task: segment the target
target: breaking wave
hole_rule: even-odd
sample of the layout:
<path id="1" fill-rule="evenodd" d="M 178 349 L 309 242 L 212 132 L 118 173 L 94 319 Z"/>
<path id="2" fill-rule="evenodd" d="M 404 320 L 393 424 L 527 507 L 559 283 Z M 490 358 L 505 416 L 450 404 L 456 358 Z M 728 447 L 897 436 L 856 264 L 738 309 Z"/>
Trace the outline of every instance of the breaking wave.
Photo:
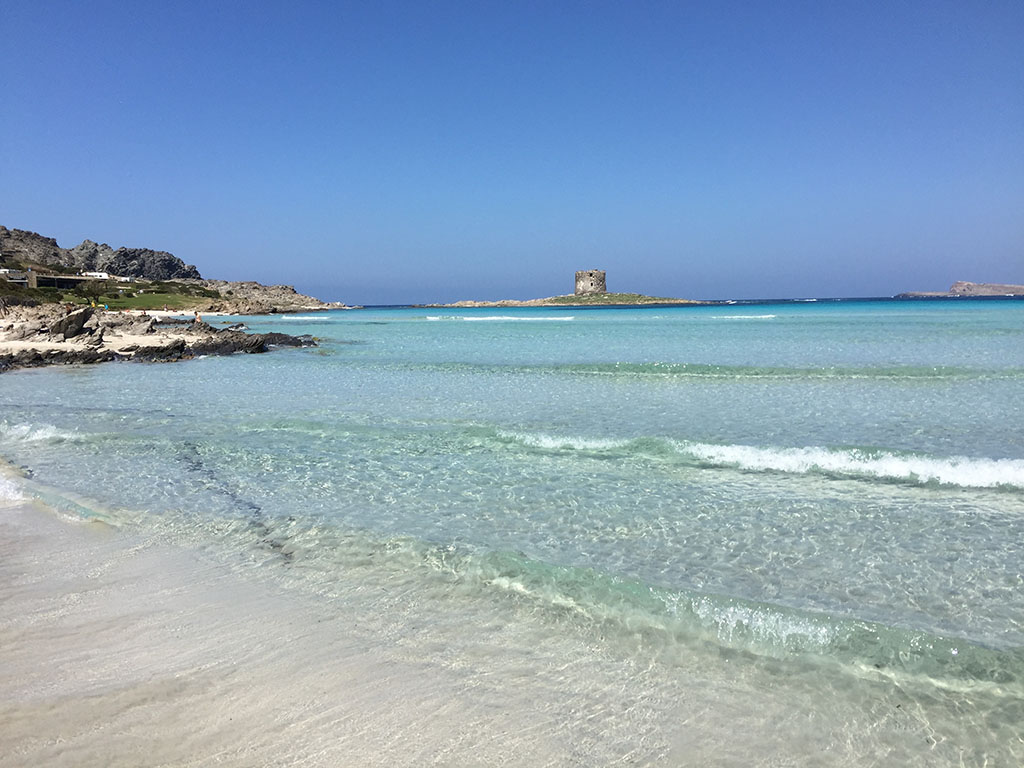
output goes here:
<path id="1" fill-rule="evenodd" d="M 540 322 L 563 321 L 571 321 L 575 320 L 575 316 L 550 316 L 530 317 L 501 315 L 489 316 L 445 316 L 426 316 L 426 320 L 431 321 L 454 321 L 477 322 Z"/>
<path id="2" fill-rule="evenodd" d="M 0 423 L 0 438 L 5 442 L 35 443 L 40 442 L 61 442 L 78 440 L 81 436 L 73 432 L 63 431 L 52 425 L 46 424 L 10 424 L 5 421 Z"/>
<path id="3" fill-rule="evenodd" d="M 498 438 L 541 450 L 615 451 L 637 454 L 670 454 L 692 465 L 709 468 L 735 468 L 747 471 L 770 471 L 794 474 L 818 473 L 842 477 L 871 478 L 920 484 L 934 484 L 972 488 L 1001 488 L 1024 489 L 1024 460 L 962 457 L 938 457 L 919 454 L 867 449 L 811 447 L 795 448 L 703 443 L 659 438 L 618 439 L 567 437 L 546 434 L 499 431 Z"/>

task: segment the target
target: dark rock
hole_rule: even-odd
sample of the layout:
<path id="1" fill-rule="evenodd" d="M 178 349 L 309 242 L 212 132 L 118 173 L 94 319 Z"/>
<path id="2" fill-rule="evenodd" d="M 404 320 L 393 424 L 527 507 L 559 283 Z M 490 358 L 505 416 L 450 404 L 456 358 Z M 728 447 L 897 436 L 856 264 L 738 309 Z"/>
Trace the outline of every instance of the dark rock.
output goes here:
<path id="1" fill-rule="evenodd" d="M 19 262 L 31 262 L 48 265 L 57 265 L 62 263 L 64 250 L 58 246 L 55 239 L 45 237 L 34 232 L 16 229 L 9 229 L 0 225 L 0 253 Z"/>
<path id="2" fill-rule="evenodd" d="M 112 260 L 114 251 L 107 243 L 99 244 L 87 239 L 67 252 L 68 265 L 73 267 L 80 271 L 109 271 L 105 268 Z"/>
<path id="3" fill-rule="evenodd" d="M 263 334 L 265 342 L 268 346 L 295 347 L 309 347 L 317 345 L 315 339 L 310 335 L 295 336 L 274 332 Z"/>
<path id="4" fill-rule="evenodd" d="M 34 350 L 24 350 L 12 355 L 0 355 L 0 372 L 21 368 L 60 364 L 94 364 L 117 359 L 118 355 L 111 350 L 85 348 L 69 350 L 52 350 L 44 354 Z"/>
<path id="5" fill-rule="evenodd" d="M 228 355 L 238 352 L 250 354 L 266 352 L 266 344 L 261 334 L 247 334 L 237 331 L 229 331 L 225 330 L 215 334 L 202 341 L 196 342 L 190 346 L 189 351 L 194 355 Z"/>
<path id="6" fill-rule="evenodd" d="M 185 339 L 178 339 L 167 345 L 162 345 L 139 347 L 133 354 L 131 359 L 136 361 L 151 362 L 166 362 L 179 360 L 186 355 L 186 343 Z"/>
<path id="7" fill-rule="evenodd" d="M 188 265 L 171 253 L 147 249 L 122 247 L 115 251 L 102 269 L 113 274 L 158 280 L 201 279 L 201 275 L 194 265 Z"/>

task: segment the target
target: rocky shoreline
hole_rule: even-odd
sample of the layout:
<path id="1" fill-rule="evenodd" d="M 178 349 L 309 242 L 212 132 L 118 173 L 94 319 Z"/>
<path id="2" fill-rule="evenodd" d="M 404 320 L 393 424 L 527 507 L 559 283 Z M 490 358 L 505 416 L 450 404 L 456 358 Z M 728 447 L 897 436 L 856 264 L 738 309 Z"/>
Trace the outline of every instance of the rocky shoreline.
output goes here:
<path id="1" fill-rule="evenodd" d="M 0 373 L 16 369 L 51 365 L 90 364 L 122 360 L 142 362 L 171 362 L 209 355 L 252 354 L 265 352 L 276 347 L 316 347 L 316 340 L 309 335 L 296 336 L 280 333 L 247 333 L 241 323 L 222 329 L 217 329 L 200 320 L 157 319 L 144 313 L 109 312 L 88 307 L 70 310 L 63 305 L 0 308 Z"/>

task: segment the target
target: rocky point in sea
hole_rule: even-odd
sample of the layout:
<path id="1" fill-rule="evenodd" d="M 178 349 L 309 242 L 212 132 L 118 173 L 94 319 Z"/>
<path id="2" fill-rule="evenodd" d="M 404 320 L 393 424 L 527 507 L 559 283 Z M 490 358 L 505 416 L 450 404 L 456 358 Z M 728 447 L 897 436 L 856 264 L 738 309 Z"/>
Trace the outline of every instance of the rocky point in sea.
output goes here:
<path id="1" fill-rule="evenodd" d="M 299 347 L 316 346 L 315 338 L 307 335 L 296 336 L 280 333 L 247 333 L 238 325 L 219 330 L 198 319 L 193 321 L 166 319 L 159 320 L 146 314 L 104 311 L 89 307 L 74 309 L 55 304 L 32 307 L 0 305 L 0 372 L 20 368 L 59 364 L 89 364 L 119 360 L 154 362 L 170 362 L 208 355 L 226 355 L 238 352 L 250 354 L 265 352 L 276 347 Z"/>

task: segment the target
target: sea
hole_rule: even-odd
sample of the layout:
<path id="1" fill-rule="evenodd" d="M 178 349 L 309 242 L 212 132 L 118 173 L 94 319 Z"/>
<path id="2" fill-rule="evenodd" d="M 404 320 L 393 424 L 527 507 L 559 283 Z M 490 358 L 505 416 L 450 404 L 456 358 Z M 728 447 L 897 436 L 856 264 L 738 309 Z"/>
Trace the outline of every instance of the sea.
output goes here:
<path id="1" fill-rule="evenodd" d="M 251 329 L 314 335 L 320 346 L 167 364 L 118 364 L 14 371 L 0 376 L 0 492 L 72 521 L 99 522 L 127 540 L 173 546 L 274 598 L 336 620 L 296 627 L 300 668 L 317 670 L 317 702 L 345 689 L 329 658 L 338 641 L 436 682 L 436 701 L 416 686 L 433 719 L 388 755 L 367 753 L 351 764 L 542 765 L 782 765 L 1016 766 L 1024 764 L 1024 301 L 835 301 L 614 308 L 388 308 L 222 319 Z M 380 717 L 407 698 L 400 673 L 378 690 Z M 279 650 L 265 661 L 280 695 L 304 696 L 295 675 L 272 672 Z M 294 715 L 274 747 L 284 756 L 312 721 Z M 325 719 L 317 745 L 344 738 L 344 723 Z M 214 643 L 203 670 L 238 661 L 218 657 Z"/>

